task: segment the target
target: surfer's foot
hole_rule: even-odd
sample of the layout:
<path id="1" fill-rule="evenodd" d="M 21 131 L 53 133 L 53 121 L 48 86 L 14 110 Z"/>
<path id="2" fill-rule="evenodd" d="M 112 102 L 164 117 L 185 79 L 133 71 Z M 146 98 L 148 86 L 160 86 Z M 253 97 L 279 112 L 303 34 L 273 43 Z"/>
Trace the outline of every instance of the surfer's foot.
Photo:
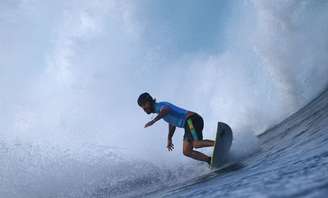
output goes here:
<path id="1" fill-rule="evenodd" d="M 211 157 L 208 157 L 208 158 L 207 162 L 209 166 L 211 163 Z"/>

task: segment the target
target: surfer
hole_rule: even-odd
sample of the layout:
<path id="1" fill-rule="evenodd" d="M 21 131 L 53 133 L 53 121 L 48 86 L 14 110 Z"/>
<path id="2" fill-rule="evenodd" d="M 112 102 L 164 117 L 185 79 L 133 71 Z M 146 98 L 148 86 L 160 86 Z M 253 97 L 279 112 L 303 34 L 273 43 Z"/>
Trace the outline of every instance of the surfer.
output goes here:
<path id="1" fill-rule="evenodd" d="M 154 113 L 158 114 L 154 119 L 149 122 L 145 124 L 145 128 L 150 126 L 159 120 L 163 118 L 168 124 L 168 129 L 167 148 L 170 152 L 174 149 L 174 145 L 172 142 L 172 138 L 177 127 L 185 129 L 183 140 L 183 154 L 194 159 L 206 162 L 210 164 L 212 158 L 198 151 L 194 150 L 194 148 L 210 147 L 214 145 L 215 141 L 207 139 L 203 140 L 202 132 L 204 124 L 202 117 L 198 114 L 194 112 L 183 109 L 172 104 L 168 102 L 158 102 L 147 92 L 140 95 L 137 102 L 140 107 L 148 114 Z"/>

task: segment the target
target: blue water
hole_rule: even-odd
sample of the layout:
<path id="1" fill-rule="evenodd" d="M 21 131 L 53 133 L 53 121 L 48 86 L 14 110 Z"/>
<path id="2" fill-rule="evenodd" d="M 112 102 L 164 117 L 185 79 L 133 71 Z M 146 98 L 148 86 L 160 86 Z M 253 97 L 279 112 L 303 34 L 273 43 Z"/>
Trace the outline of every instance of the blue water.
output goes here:
<path id="1" fill-rule="evenodd" d="M 121 149 L 104 146 L 88 145 L 79 146 L 77 150 L 58 147 L 51 145 L 47 146 L 34 144 L 25 144 L 18 141 L 14 144 L 0 142 L 0 154 L 1 158 L 0 169 L 0 196 L 8 198 L 39 198 L 50 197 L 75 198 L 142 197 L 291 197 L 327 197 L 328 189 L 328 89 L 317 98 L 282 122 L 258 136 L 258 146 L 231 167 L 218 171 L 211 171 L 205 164 L 197 162 L 175 163 L 171 166 L 162 166 L 142 159 L 127 157 Z M 245 146 L 233 140 L 232 148 L 237 148 Z"/>
<path id="2" fill-rule="evenodd" d="M 281 123 L 262 134 L 258 137 L 261 143 L 261 149 L 255 154 L 240 162 L 240 165 L 233 168 L 215 173 L 208 174 L 195 180 L 191 180 L 183 184 L 160 190 L 147 196 L 152 197 L 328 197 L 328 89 L 323 94 L 306 106 L 291 116 Z"/>
<path id="3" fill-rule="evenodd" d="M 0 72 L 0 198 L 70 198 L 161 197 L 322 197 L 327 194 L 327 100 L 327 91 L 311 103 L 272 129 L 265 131 L 270 126 L 274 126 L 317 96 L 327 86 L 328 62 L 328 0 L 301 1 L 297 0 L 280 1 L 250 0 L 215 0 L 204 3 L 200 1 L 121 1 L 109 0 L 89 1 L 1 0 L 0 5 Z M 146 130 L 142 126 L 152 118 L 146 116 L 136 103 L 137 96 L 144 91 L 149 91 L 159 100 L 168 100 L 203 115 L 205 120 L 204 137 L 213 139 L 217 120 L 230 124 L 235 134 L 230 159 L 239 161 L 234 166 L 217 172 L 210 171 L 206 164 L 182 156 L 182 131 L 177 131 L 174 138 L 175 148 L 174 152 L 167 152 L 165 146 L 167 134 L 165 123 L 161 122 Z M 204 153 L 212 153 L 209 147 Z"/>

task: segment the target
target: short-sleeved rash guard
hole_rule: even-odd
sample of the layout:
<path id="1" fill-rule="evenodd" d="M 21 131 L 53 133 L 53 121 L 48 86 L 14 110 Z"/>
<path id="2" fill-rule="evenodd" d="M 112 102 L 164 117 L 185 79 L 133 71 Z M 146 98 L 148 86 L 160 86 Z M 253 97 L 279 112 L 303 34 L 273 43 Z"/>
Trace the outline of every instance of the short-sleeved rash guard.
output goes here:
<path id="1" fill-rule="evenodd" d="M 184 128 L 187 115 L 189 111 L 186 110 L 176 106 L 168 102 L 155 102 L 154 107 L 155 113 L 159 114 L 160 111 L 164 108 L 169 108 L 169 113 L 165 116 L 162 118 L 168 123 L 177 127 Z"/>

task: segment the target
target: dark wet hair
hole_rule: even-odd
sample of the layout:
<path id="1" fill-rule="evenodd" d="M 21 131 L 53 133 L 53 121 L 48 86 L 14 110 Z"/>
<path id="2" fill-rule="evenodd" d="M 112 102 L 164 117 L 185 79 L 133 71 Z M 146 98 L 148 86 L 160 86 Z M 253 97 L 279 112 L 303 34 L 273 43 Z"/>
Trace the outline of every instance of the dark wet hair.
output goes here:
<path id="1" fill-rule="evenodd" d="M 152 97 L 149 93 L 145 92 L 146 93 L 142 93 L 138 98 L 137 102 L 139 106 L 141 106 L 147 102 L 147 101 L 152 103 L 153 105 L 156 101 L 156 99 Z"/>

